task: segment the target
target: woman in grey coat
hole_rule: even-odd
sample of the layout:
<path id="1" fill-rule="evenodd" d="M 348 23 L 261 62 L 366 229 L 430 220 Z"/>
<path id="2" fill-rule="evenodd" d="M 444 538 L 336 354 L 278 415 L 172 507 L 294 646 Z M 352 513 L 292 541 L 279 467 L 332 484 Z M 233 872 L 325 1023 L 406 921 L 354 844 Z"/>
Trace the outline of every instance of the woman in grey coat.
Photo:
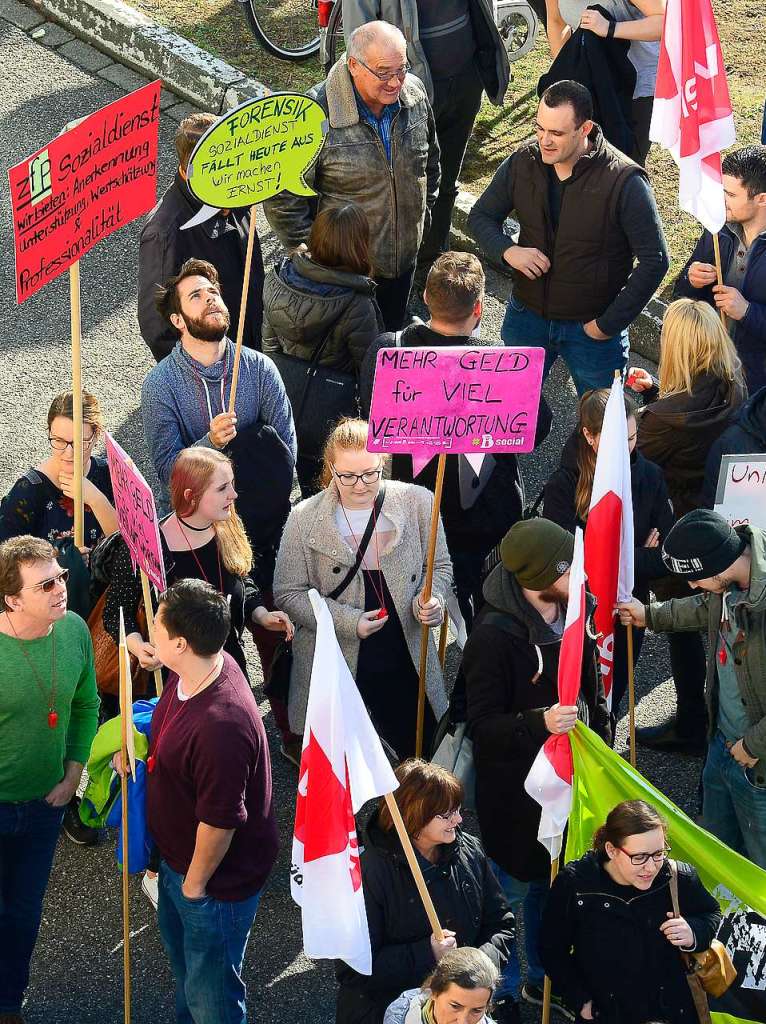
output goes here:
<path id="1" fill-rule="evenodd" d="M 364 420 L 344 419 L 329 436 L 324 455 L 323 490 L 295 506 L 288 519 L 277 559 L 274 580 L 274 603 L 290 616 L 296 627 L 288 708 L 292 730 L 303 733 L 314 650 L 316 623 L 307 592 L 314 587 L 327 600 L 340 647 L 379 733 L 401 759 L 414 753 L 421 624 L 436 627 L 441 623 L 452 580 L 452 569 L 441 521 L 438 530 L 431 599 L 425 602 L 423 592 L 433 496 L 430 491 L 413 484 L 382 480 L 383 456 L 366 452 L 367 424 Z M 424 746 L 428 751 L 435 724 L 448 706 L 435 640 L 429 635 Z M 337 590 L 353 568 L 360 545 L 365 553 L 360 565 L 340 594 Z M 363 540 L 372 517 L 372 527 L 366 549 Z"/>

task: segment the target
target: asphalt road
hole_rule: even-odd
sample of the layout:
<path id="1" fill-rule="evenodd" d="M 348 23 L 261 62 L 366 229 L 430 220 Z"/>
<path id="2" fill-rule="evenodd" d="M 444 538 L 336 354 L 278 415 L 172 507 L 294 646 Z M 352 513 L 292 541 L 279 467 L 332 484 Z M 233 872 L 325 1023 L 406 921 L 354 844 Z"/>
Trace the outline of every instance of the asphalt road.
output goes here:
<path id="1" fill-rule="evenodd" d="M 120 880 L 114 856 L 113 835 L 94 849 L 79 848 L 61 839 L 49 888 L 26 1011 L 28 1024 L 105 1024 L 122 1020 L 122 932 Z M 46 456 L 45 417 L 50 398 L 70 385 L 68 282 L 64 275 L 19 307 L 14 302 L 11 220 L 6 209 L 0 227 L 3 308 L 0 379 L 0 494 L 5 492 L 20 473 Z M 140 384 L 153 362 L 139 335 L 136 316 L 136 262 L 139 226 L 137 222 L 104 241 L 81 262 L 85 386 L 100 396 L 110 430 L 149 476 L 139 419 Z M 266 701 L 258 691 L 274 757 L 274 794 L 283 842 L 282 852 L 261 903 L 246 959 L 251 1019 L 269 1024 L 331 1022 L 334 1018 L 334 985 L 330 965 L 310 963 L 302 954 L 299 913 L 289 897 L 288 863 L 296 778 L 295 770 L 279 757 L 277 739 Z M 6 85 L 0 94 L 0 128 L 6 166 L 14 164 L 55 136 L 64 124 L 119 97 L 119 91 L 30 40 L 25 34 L 0 20 L 0 56 Z M 165 1024 L 173 1021 L 173 984 L 149 903 L 141 896 L 138 879 L 132 879 L 130 908 L 133 996 L 134 1024 Z M 559 366 L 545 388 L 557 416 L 554 432 L 537 454 L 521 457 L 530 499 L 558 462 L 561 446 L 573 422 L 574 390 Z M 638 721 L 644 725 L 659 722 L 671 713 L 674 701 L 664 642 L 648 637 L 638 672 Z M 687 811 L 695 813 L 700 761 L 689 758 L 671 759 L 639 751 L 639 769 Z M 491 274 L 484 328 L 485 336 L 498 336 L 508 281 Z M 174 122 L 164 117 L 160 129 L 162 187 L 172 178 Z M 263 225 L 262 240 L 268 258 L 277 248 Z M 253 680 L 261 679 L 256 654 L 248 650 Z M 622 720 L 617 746 L 624 751 L 625 724 Z M 448 662 L 453 675 L 457 656 L 452 648 Z M 529 1009 L 526 1020 L 538 1017 Z"/>

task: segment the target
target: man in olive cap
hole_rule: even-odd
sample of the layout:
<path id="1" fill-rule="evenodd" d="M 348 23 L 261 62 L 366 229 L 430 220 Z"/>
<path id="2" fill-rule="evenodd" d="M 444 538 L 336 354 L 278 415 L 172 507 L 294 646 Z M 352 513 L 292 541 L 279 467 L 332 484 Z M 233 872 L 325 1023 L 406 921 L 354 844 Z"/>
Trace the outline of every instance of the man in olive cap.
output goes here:
<path id="1" fill-rule="evenodd" d="M 671 572 L 686 579 L 696 595 L 645 606 L 635 599 L 619 606 L 621 621 L 661 632 L 708 629 L 708 656 L 705 691 L 709 720 L 709 744 L 703 775 L 703 822 L 706 828 L 734 849 L 766 869 L 766 533 L 753 525 L 733 528 L 721 515 L 703 508 L 683 516 L 669 532 L 663 546 L 663 560 Z"/>
<path id="2" fill-rule="evenodd" d="M 558 663 L 568 595 L 569 573 L 574 551 L 574 537 L 552 521 L 539 518 L 516 522 L 501 543 L 501 562 L 487 577 L 483 590 L 486 602 L 469 635 L 456 687 L 464 685 L 467 697 L 467 719 L 474 745 L 477 810 L 485 848 L 515 914 L 523 903 L 528 976 L 519 994 L 528 1002 L 541 1002 L 544 972 L 537 949 L 542 900 L 547 891 L 551 857 L 537 839 L 541 808 L 524 790 L 524 783 L 539 749 L 550 734 L 568 732 L 580 717 L 608 741 L 609 719 L 593 640 L 586 636 L 580 690 L 577 706 L 561 706 L 558 702 Z M 515 948 L 501 982 L 498 996 L 513 1000 L 518 994 L 521 970 Z M 590 618 L 596 603 L 587 595 L 587 613 Z"/>

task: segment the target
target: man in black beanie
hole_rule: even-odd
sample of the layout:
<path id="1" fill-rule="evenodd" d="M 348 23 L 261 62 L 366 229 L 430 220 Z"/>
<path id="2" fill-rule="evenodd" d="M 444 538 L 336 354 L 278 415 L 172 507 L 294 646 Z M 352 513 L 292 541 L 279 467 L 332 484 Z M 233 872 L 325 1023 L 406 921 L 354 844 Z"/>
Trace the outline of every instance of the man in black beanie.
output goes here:
<path id="1" fill-rule="evenodd" d="M 706 828 L 731 847 L 766 869 L 766 533 L 755 526 L 732 527 L 723 517 L 706 509 L 698 509 L 683 516 L 668 534 L 663 547 L 663 560 L 672 573 L 685 578 L 692 589 L 701 593 L 685 598 L 643 605 L 635 600 L 619 605 L 620 621 L 660 632 L 708 629 L 708 658 L 705 690 L 709 719 L 709 746 L 703 774 L 703 822 Z"/>
<path id="2" fill-rule="evenodd" d="M 465 647 L 456 687 L 466 687 L 467 719 L 474 746 L 477 810 L 484 846 L 493 863 L 493 868 L 515 913 L 523 905 L 527 969 L 527 979 L 520 992 L 522 998 L 533 1003 L 542 1002 L 544 971 L 537 949 L 542 902 L 548 889 L 551 857 L 537 839 L 541 808 L 524 790 L 524 782 L 540 748 L 550 734 L 570 732 L 579 717 L 609 741 L 609 718 L 592 638 L 586 634 L 580 693 L 576 707 L 558 704 L 557 677 L 575 538 L 554 522 L 537 518 L 514 523 L 501 544 L 501 561 L 488 576 L 482 589 L 486 603 L 477 617 Z M 520 966 L 515 947 L 496 994 L 507 1005 L 497 1020 L 512 1020 L 508 1004 L 519 994 Z M 587 595 L 587 614 L 590 619 L 596 602 Z M 554 1000 L 554 1009 L 561 1010 L 560 1001 Z"/>

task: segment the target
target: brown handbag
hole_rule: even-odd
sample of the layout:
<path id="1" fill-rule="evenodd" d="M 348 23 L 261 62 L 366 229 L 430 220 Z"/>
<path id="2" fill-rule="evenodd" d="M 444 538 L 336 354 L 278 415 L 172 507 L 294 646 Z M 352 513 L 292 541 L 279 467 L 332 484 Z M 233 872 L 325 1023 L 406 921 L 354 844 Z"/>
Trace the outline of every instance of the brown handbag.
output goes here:
<path id="1" fill-rule="evenodd" d="M 108 589 L 99 598 L 92 610 L 87 622 L 93 644 L 97 689 L 103 694 L 119 695 L 119 679 L 118 646 L 104 627 L 103 615 Z M 133 686 L 133 695 L 137 697 L 145 695 L 148 689 L 149 673 L 145 670 L 141 669 L 136 658 L 130 654 L 130 663 Z M 142 601 L 136 613 L 136 621 L 141 633 L 146 635 L 146 618 Z"/>
<path id="2" fill-rule="evenodd" d="M 686 975 L 701 1024 L 710 1024 L 711 1020 L 708 1003 L 708 995 L 717 998 L 721 996 L 730 988 L 737 976 L 737 972 L 724 945 L 718 939 L 713 939 L 710 947 L 705 950 L 691 953 L 679 951 L 686 970 Z M 671 872 L 670 887 L 674 915 L 680 918 L 677 863 L 673 860 L 668 860 Z"/>

